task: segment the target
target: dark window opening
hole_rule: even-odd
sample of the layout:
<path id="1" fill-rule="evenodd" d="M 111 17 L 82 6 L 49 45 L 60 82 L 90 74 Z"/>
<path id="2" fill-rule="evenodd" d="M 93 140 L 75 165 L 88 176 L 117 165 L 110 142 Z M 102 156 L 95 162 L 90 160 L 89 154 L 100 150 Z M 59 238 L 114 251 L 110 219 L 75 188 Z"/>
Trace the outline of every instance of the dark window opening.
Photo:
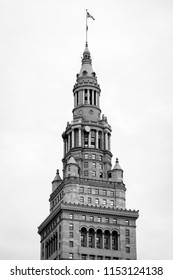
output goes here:
<path id="1" fill-rule="evenodd" d="M 86 105 L 88 102 L 88 98 L 87 89 L 85 89 L 85 92 L 84 99 Z"/>
<path id="2" fill-rule="evenodd" d="M 88 147 L 88 138 L 89 134 L 86 132 L 84 132 L 84 146 L 85 148 Z"/>
<path id="3" fill-rule="evenodd" d="M 89 93 L 89 102 L 92 106 L 92 90 L 90 88 Z"/>
<path id="4" fill-rule="evenodd" d="M 78 107 L 79 102 L 79 98 L 78 91 L 76 93 L 76 101 Z"/>
<path id="5" fill-rule="evenodd" d="M 94 104 L 96 107 L 96 91 L 94 91 Z"/>

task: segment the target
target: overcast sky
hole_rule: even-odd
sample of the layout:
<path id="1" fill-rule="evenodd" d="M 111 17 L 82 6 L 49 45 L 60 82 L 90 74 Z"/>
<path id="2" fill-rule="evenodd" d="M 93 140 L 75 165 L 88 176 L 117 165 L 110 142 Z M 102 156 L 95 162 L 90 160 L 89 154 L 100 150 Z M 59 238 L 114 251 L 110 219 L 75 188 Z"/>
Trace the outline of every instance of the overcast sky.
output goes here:
<path id="1" fill-rule="evenodd" d="M 89 19 L 89 47 L 93 61 L 93 68 L 97 75 L 101 88 L 101 105 L 102 113 L 106 115 L 109 123 L 112 127 L 112 141 L 113 165 L 117 156 L 124 171 L 124 180 L 127 190 L 127 208 L 139 210 L 140 216 L 137 222 L 137 247 L 138 259 L 173 259 L 173 225 L 172 221 L 173 207 L 173 90 L 173 0 L 95 0 L 89 1 L 71 0 L 0 0 L 0 7 L 0 120 L 1 124 L 0 153 L 0 259 L 39 259 L 39 245 L 40 239 L 36 229 L 49 213 L 49 196 L 51 192 L 51 183 L 58 167 L 62 175 L 63 142 L 61 136 L 66 126 L 67 121 L 72 121 L 73 97 L 72 89 L 81 66 L 81 58 L 85 44 L 85 12 L 86 8 L 96 20 Z"/>

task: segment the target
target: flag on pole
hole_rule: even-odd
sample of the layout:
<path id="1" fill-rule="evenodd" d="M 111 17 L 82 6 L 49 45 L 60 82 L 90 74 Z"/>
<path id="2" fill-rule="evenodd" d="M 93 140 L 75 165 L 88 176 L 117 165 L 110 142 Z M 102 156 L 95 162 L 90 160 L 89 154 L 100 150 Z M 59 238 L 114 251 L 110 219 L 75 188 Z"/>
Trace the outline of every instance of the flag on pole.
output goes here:
<path id="1" fill-rule="evenodd" d="M 87 18 L 93 18 L 91 19 L 95 20 L 93 16 L 89 14 L 91 13 L 87 12 Z"/>

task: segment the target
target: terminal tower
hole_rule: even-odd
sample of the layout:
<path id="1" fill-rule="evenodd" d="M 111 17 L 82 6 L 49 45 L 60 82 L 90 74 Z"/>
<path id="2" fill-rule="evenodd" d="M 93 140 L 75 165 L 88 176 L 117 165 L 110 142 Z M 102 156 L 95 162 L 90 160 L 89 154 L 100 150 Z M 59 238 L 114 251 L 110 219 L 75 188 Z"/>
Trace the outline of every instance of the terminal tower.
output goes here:
<path id="1" fill-rule="evenodd" d="M 64 145 L 63 158 L 62 160 L 63 166 L 62 178 L 58 169 L 52 184 L 52 191 L 49 198 L 50 208 L 50 213 L 37 229 L 41 239 L 40 244 L 40 259 L 43 260 L 105 260 L 134 260 L 137 258 L 136 247 L 136 221 L 138 217 L 138 211 L 126 209 L 126 188 L 123 179 L 123 170 L 120 165 L 118 158 L 112 164 L 111 139 L 111 135 L 112 131 L 106 116 L 101 113 L 100 102 L 101 89 L 98 83 L 96 74 L 93 69 L 91 55 L 88 47 L 88 43 L 86 43 L 82 59 L 82 63 L 80 71 L 76 77 L 76 82 L 73 88 L 74 104 L 72 121 L 67 123 L 65 130 L 62 135 Z"/>

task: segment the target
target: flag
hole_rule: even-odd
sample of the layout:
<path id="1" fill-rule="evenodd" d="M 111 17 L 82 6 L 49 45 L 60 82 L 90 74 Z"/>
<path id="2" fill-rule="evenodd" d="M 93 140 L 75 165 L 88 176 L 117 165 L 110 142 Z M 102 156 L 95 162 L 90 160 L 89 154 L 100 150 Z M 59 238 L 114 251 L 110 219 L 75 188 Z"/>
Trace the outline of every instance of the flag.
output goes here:
<path id="1" fill-rule="evenodd" d="M 87 12 L 87 18 L 93 18 L 91 19 L 95 20 L 93 16 L 88 13 L 90 12 Z"/>

